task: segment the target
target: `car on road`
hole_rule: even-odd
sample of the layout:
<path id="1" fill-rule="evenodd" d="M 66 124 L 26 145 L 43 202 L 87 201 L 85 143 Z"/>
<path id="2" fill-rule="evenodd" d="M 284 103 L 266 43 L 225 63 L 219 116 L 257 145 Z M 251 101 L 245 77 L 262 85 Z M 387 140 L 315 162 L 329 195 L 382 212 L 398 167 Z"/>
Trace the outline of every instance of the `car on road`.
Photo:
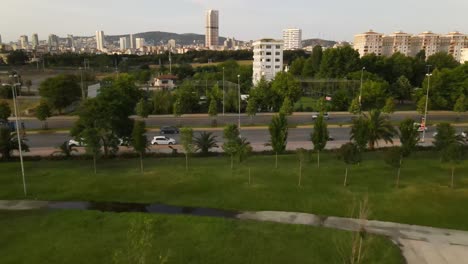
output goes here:
<path id="1" fill-rule="evenodd" d="M 325 120 L 329 120 L 330 118 L 330 117 L 328 112 L 324 113 L 323 114 Z M 315 113 L 312 115 L 312 119 L 315 120 L 317 119 L 320 114 L 321 113 Z"/>
<path id="2" fill-rule="evenodd" d="M 329 134 L 327 142 L 328 141 L 333 141 L 336 139 L 332 136 L 330 135 Z"/>
<path id="3" fill-rule="evenodd" d="M 68 146 L 71 147 L 82 147 L 86 146 L 83 139 L 75 140 L 77 139 L 71 139 L 69 140 L 68 141 Z"/>
<path id="4" fill-rule="evenodd" d="M 160 134 L 179 134 L 180 131 L 179 130 L 177 127 L 169 126 L 162 126 L 160 130 Z"/>
<path id="5" fill-rule="evenodd" d="M 176 143 L 175 139 L 166 137 L 164 136 L 156 136 L 152 139 L 151 144 L 154 145 L 172 145 L 176 144 Z"/>
<path id="6" fill-rule="evenodd" d="M 455 136 L 461 137 L 463 139 L 467 139 L 468 131 L 464 131 L 460 133 L 455 134 L 457 135 Z M 434 132 L 433 135 L 433 137 L 436 137 L 438 133 L 439 132 Z"/>

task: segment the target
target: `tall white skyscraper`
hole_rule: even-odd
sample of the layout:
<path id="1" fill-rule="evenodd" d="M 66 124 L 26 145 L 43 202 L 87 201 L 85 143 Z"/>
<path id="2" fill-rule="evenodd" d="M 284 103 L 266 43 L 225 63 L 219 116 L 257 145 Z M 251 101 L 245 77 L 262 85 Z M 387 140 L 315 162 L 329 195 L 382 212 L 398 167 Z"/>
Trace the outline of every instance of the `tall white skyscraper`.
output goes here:
<path id="1" fill-rule="evenodd" d="M 130 47 L 131 49 L 135 49 L 135 39 L 133 34 L 130 34 L 129 40 L 130 44 Z"/>
<path id="2" fill-rule="evenodd" d="M 51 34 L 50 34 L 48 38 L 48 44 L 50 48 L 53 47 L 54 47 L 58 48 L 59 46 L 59 39 L 57 35 Z"/>
<path id="3" fill-rule="evenodd" d="M 105 36 L 104 35 L 104 31 L 96 31 L 96 38 L 97 50 L 102 51 L 104 50 L 104 40 Z"/>
<path id="4" fill-rule="evenodd" d="M 73 48 L 75 47 L 74 42 L 74 38 L 72 34 L 68 34 L 67 37 L 67 45 L 69 48 Z"/>
<path id="5" fill-rule="evenodd" d="M 301 49 L 302 47 L 302 31 L 301 29 L 293 28 L 283 29 L 283 32 L 284 50 L 294 50 Z"/>
<path id="6" fill-rule="evenodd" d="M 219 44 L 219 11 L 215 10 L 208 10 L 206 13 L 206 26 L 205 45 L 206 47 L 212 49 L 216 49 Z"/>
<path id="7" fill-rule="evenodd" d="M 125 51 L 129 48 L 128 41 L 127 37 L 120 37 L 120 49 L 121 51 Z"/>
<path id="8" fill-rule="evenodd" d="M 144 47 L 145 45 L 145 39 L 143 38 L 136 38 L 135 41 L 136 49 L 140 49 Z"/>
<path id="9" fill-rule="evenodd" d="M 253 84 L 256 84 L 261 80 L 262 76 L 265 80 L 270 81 L 274 79 L 277 73 L 283 70 L 283 40 L 263 39 L 254 42 L 253 45 L 254 62 L 253 63 Z"/>
<path id="10" fill-rule="evenodd" d="M 39 44 L 38 34 L 37 33 L 33 33 L 35 34 L 32 34 L 32 44 L 33 48 L 36 48 Z"/>
<path id="11" fill-rule="evenodd" d="M 23 36 L 20 36 L 20 45 L 21 49 L 27 49 L 29 44 L 28 39 L 29 38 L 25 35 L 21 35 Z"/>

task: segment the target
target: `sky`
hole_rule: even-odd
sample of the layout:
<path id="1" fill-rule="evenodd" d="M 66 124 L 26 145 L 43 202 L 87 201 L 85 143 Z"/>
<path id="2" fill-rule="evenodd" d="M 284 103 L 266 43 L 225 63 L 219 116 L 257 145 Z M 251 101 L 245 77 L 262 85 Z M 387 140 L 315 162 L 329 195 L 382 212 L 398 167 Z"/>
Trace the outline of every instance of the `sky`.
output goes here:
<path id="1" fill-rule="evenodd" d="M 341 41 L 352 41 L 354 35 L 371 29 L 375 31 L 388 34 L 400 30 L 414 34 L 429 30 L 439 33 L 445 33 L 456 30 L 468 34 L 468 23 L 465 16 L 468 6 L 468 0 L 393 0 L 389 1 L 367 0 L 240 0 L 141 0 L 136 2 L 125 0 L 21 0 L 2 5 L 2 15 L 0 21 L 0 32 L 3 42 L 18 40 L 20 35 L 30 35 L 37 32 L 41 41 L 52 33 L 63 37 L 70 33 L 76 36 L 93 36 L 96 30 L 103 30 L 106 35 L 112 35 L 154 31 L 162 31 L 180 33 L 193 33 L 204 34 L 204 18 L 206 9 L 215 9 L 220 11 L 220 36 L 231 37 L 242 40 L 253 40 L 263 38 L 282 38 L 282 29 L 290 27 L 302 28 L 304 38 L 320 38 Z"/>

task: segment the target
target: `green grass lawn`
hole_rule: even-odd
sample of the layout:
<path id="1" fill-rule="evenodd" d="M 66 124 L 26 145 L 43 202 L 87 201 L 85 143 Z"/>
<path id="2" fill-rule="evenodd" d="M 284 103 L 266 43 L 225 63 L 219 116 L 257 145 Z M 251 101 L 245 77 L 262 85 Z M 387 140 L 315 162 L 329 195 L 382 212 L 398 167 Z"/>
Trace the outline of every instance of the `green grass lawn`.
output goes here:
<path id="1" fill-rule="evenodd" d="M 436 152 L 416 152 L 411 158 L 404 161 L 401 176 L 401 186 L 398 190 L 394 186 L 396 170 L 387 166 L 384 162 L 380 152 L 366 153 L 363 163 L 350 168 L 348 180 L 349 186 L 343 188 L 343 182 L 345 167 L 343 162 L 336 159 L 335 154 L 321 154 L 321 168 L 317 169 L 314 155 L 311 162 L 304 164 L 303 171 L 302 188 L 298 187 L 298 163 L 296 155 L 279 156 L 279 169 L 274 169 L 274 156 L 252 156 L 244 163 L 231 170 L 229 157 L 191 158 L 189 172 L 185 172 L 185 158 L 145 158 L 145 174 L 141 175 L 138 167 L 139 161 L 135 159 L 98 160 L 98 174 L 94 175 L 91 160 L 26 162 L 26 176 L 28 183 L 29 195 L 28 199 L 51 200 L 83 200 L 139 202 L 153 202 L 174 205 L 195 206 L 241 210 L 270 210 L 307 212 L 335 216 L 352 216 L 363 197 L 368 195 L 371 211 L 370 218 L 405 223 L 468 230 L 468 210 L 464 210 L 468 203 L 468 161 L 458 164 L 455 174 L 455 189 L 449 188 L 450 178 L 450 165 L 440 163 Z M 19 167 L 19 163 L 0 163 L 0 199 L 24 199 Z M 252 183 L 248 185 L 248 168 L 251 168 Z"/>
<path id="2" fill-rule="evenodd" d="M 315 227 L 287 225 L 198 217 L 131 214 L 117 214 L 93 212 L 76 212 L 68 211 L 54 212 L 30 211 L 28 212 L 0 212 L 0 252 L 2 264 L 33 263 L 62 264 L 85 263 L 89 264 L 120 263 L 249 263 L 343 263 L 342 257 L 350 257 L 353 233 Z M 404 263 L 398 247 L 385 238 L 372 236 L 368 236 L 364 243 L 364 263 Z M 135 261 L 139 257 L 143 257 L 147 262 Z"/>

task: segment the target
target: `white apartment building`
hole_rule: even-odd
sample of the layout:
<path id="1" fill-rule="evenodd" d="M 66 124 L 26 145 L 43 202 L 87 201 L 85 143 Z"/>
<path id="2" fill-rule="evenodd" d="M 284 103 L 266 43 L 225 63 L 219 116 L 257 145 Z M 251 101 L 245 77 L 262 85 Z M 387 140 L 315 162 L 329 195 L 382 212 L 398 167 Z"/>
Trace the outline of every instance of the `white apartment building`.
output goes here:
<path id="1" fill-rule="evenodd" d="M 20 45 L 21 49 L 28 49 L 29 42 L 28 41 L 28 37 L 26 35 L 22 35 L 21 37 L 20 35 Z"/>
<path id="2" fill-rule="evenodd" d="M 411 41 L 411 34 L 406 33 L 402 31 L 397 31 L 388 36 L 384 36 L 384 43 L 386 39 L 387 39 L 391 45 L 390 54 L 385 54 L 386 56 L 390 56 L 394 53 L 398 52 L 407 56 L 411 55 L 411 49 L 410 45 Z"/>
<path id="3" fill-rule="evenodd" d="M 97 47 L 96 45 L 97 50 L 102 51 L 104 50 L 104 45 L 105 47 L 104 40 L 105 36 L 104 35 L 104 31 L 96 31 L 96 43 Z"/>
<path id="4" fill-rule="evenodd" d="M 277 73 L 283 70 L 283 40 L 263 39 L 253 42 L 253 56 L 254 60 L 253 65 L 253 84 L 256 85 L 260 81 L 262 77 L 266 79 L 264 80 L 270 81 L 274 79 Z"/>
<path id="5" fill-rule="evenodd" d="M 355 35 L 354 42 L 354 49 L 358 51 L 361 57 L 373 53 L 377 55 L 382 55 L 383 49 L 383 34 L 375 32 L 372 30 L 368 30 L 370 31 L 364 33 Z"/>
<path id="6" fill-rule="evenodd" d="M 135 39 L 133 34 L 130 34 L 129 40 L 130 44 L 130 47 L 131 49 L 135 49 Z"/>
<path id="7" fill-rule="evenodd" d="M 208 10 L 206 13 L 206 29 L 205 42 L 205 46 L 210 49 L 217 49 L 217 48 L 219 44 L 219 11 L 217 10 Z"/>
<path id="8" fill-rule="evenodd" d="M 461 54 L 459 62 L 461 63 L 465 63 L 468 62 L 468 47 L 466 48 L 461 49 Z"/>
<path id="9" fill-rule="evenodd" d="M 33 48 L 36 48 L 39 44 L 39 40 L 38 35 L 39 34 L 35 33 L 33 34 L 32 35 L 32 44 Z"/>
<path id="10" fill-rule="evenodd" d="M 448 41 L 448 47 L 447 52 L 453 56 L 457 61 L 461 61 L 462 55 L 462 49 L 467 48 L 468 48 L 468 37 L 465 35 L 457 31 L 453 31 L 455 32 L 451 32 L 445 36 L 444 36 Z"/>
<path id="11" fill-rule="evenodd" d="M 120 42 L 120 49 L 121 51 L 125 51 L 129 48 L 128 41 L 127 37 L 120 37 L 119 44 Z"/>
<path id="12" fill-rule="evenodd" d="M 426 58 L 438 52 L 439 42 L 440 35 L 436 34 L 431 31 L 426 31 L 418 35 L 420 41 L 418 44 L 414 45 L 420 49 L 418 50 L 425 50 Z"/>
<path id="13" fill-rule="evenodd" d="M 143 38 L 136 38 L 135 41 L 135 46 L 136 44 L 135 48 L 138 49 L 142 49 L 145 45 L 145 39 Z"/>
<path id="14" fill-rule="evenodd" d="M 284 50 L 294 50 L 301 49 L 302 47 L 302 30 L 297 28 L 289 28 L 283 30 L 283 34 Z"/>

